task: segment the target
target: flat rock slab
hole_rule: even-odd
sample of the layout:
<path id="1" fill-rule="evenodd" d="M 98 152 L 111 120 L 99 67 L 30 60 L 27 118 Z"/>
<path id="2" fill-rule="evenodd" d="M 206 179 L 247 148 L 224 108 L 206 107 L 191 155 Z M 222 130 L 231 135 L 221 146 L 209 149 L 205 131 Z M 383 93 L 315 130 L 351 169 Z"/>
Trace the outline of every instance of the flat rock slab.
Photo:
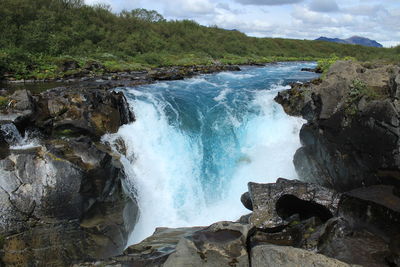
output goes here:
<path id="1" fill-rule="evenodd" d="M 296 248 L 285 246 L 267 245 L 255 246 L 251 251 L 251 267 L 273 267 L 277 266 L 282 267 L 302 267 L 306 266 L 321 267 L 339 267 L 358 266 L 356 265 L 350 265 L 335 259 L 329 258 L 323 255 L 308 251 Z"/>
<path id="2" fill-rule="evenodd" d="M 360 188 L 343 194 L 340 201 L 339 208 L 339 214 L 344 217 L 355 227 L 365 228 L 370 231 L 382 237 L 387 241 L 389 241 L 393 238 L 398 238 L 400 235 L 400 198 L 398 195 L 394 186 L 377 185 L 364 188 Z"/>

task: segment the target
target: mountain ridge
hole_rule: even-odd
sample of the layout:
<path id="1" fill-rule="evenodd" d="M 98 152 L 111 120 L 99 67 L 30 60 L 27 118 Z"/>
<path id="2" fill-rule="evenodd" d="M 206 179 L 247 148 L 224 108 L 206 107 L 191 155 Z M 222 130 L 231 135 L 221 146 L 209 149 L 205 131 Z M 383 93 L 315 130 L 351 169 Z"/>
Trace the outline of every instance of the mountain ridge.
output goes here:
<path id="1" fill-rule="evenodd" d="M 383 47 L 383 45 L 374 40 L 359 36 L 353 36 L 349 38 L 345 39 L 335 38 L 330 38 L 322 36 L 316 39 L 318 41 L 323 41 L 339 43 L 348 44 L 352 44 L 365 46 L 372 47 Z"/>

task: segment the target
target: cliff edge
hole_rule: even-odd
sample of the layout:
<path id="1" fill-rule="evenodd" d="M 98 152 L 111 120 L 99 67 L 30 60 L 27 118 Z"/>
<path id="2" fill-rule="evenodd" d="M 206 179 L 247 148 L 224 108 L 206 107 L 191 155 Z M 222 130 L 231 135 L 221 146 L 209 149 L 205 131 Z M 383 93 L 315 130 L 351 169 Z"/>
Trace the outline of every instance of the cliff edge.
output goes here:
<path id="1" fill-rule="evenodd" d="M 381 184 L 388 185 L 400 186 L 400 123 L 399 119 L 400 105 L 400 67 L 395 65 L 382 65 L 362 64 L 350 61 L 338 61 L 330 69 L 323 80 L 317 80 L 310 83 L 293 85 L 291 89 L 279 93 L 275 100 L 282 105 L 289 115 L 301 116 L 308 121 L 301 129 L 300 136 L 302 147 L 295 153 L 294 162 L 297 173 L 302 180 L 317 183 L 342 192 L 365 186 Z"/>

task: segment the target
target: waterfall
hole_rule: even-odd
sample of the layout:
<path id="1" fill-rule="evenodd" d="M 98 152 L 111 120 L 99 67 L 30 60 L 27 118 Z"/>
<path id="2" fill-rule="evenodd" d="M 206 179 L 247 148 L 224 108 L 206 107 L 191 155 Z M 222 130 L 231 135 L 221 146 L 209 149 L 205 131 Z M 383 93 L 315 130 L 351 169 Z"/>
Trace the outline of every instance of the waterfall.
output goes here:
<path id="1" fill-rule="evenodd" d="M 138 201 L 140 216 L 130 239 L 130 243 L 137 243 L 151 234 L 156 227 L 177 227 L 207 225 L 220 220 L 236 220 L 247 212 L 240 202 L 240 195 L 246 191 L 248 182 L 273 182 L 279 177 L 296 178 L 292 158 L 299 145 L 299 131 L 304 120 L 287 116 L 280 105 L 273 100 L 279 90 L 289 88 L 284 85 L 291 81 L 305 81 L 317 76 L 313 74 L 298 71 L 303 67 L 312 67 L 312 63 L 282 63 L 261 68 L 249 67 L 240 72 L 228 72 L 202 76 L 181 81 L 164 82 L 133 88 L 120 88 L 126 95 L 137 120 L 131 124 L 122 126 L 116 134 L 104 136 L 104 140 L 114 144 L 118 138 L 124 140 L 127 154 L 121 157 L 128 178 L 127 187 Z"/>

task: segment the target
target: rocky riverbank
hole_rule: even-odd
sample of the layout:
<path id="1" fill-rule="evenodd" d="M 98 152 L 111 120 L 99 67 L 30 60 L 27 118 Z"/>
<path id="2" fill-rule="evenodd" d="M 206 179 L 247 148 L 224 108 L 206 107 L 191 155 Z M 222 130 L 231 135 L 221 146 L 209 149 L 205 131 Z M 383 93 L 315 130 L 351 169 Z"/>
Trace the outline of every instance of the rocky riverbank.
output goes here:
<path id="1" fill-rule="evenodd" d="M 280 92 L 276 99 L 289 115 L 302 116 L 307 120 L 300 133 L 302 145 L 294 157 L 296 169 L 302 181 L 279 178 L 276 183 L 264 184 L 249 183 L 247 192 L 240 199 L 250 213 L 235 222 L 218 222 L 206 227 L 176 228 L 158 228 L 154 234 L 140 243 L 124 249 L 138 211 L 136 200 L 126 197 L 123 187 L 125 176 L 119 157 L 108 145 L 100 142 L 102 134 L 116 132 L 122 124 L 133 122 L 134 118 L 122 94 L 93 87 L 74 86 L 67 88 L 59 88 L 33 95 L 24 89 L 7 96 L 6 104 L 1 106 L 0 157 L 0 238 L 1 264 L 8 266 L 260 266 L 400 266 L 400 236 L 399 137 L 398 131 L 399 123 L 398 107 L 400 76 L 400 66 L 366 65 L 344 61 L 335 63 L 324 78 L 304 84 L 294 84 L 290 90 Z M 111 86 L 99 81 L 105 89 Z"/>
<path id="2" fill-rule="evenodd" d="M 74 266 L 92 266 L 96 264 L 111 266 L 400 266 L 399 222 L 400 218 L 400 199 L 398 183 L 392 179 L 371 179 L 372 158 L 378 163 L 383 161 L 387 163 L 396 160 L 398 145 L 386 137 L 394 131 L 383 131 L 381 126 L 392 126 L 399 117 L 380 106 L 391 107 L 397 105 L 396 94 L 399 70 L 397 66 L 365 66 L 350 62 L 338 62 L 331 69 L 324 79 L 296 85 L 291 89 L 280 93 L 276 99 L 290 115 L 302 116 L 308 120 L 301 132 L 302 147 L 295 155 L 296 168 L 302 180 L 311 182 L 292 181 L 279 178 L 276 183 L 268 184 L 249 183 L 249 191 L 242 195 L 241 202 L 252 212 L 236 222 L 219 222 L 206 227 L 180 228 L 176 229 L 160 228 L 150 237 L 139 244 L 131 246 L 121 255 L 105 261 L 78 264 Z M 352 155 L 338 155 L 344 147 L 349 154 L 352 150 L 344 144 L 363 143 L 362 150 L 353 148 Z M 327 169 L 340 170 L 341 176 L 326 176 Z M 316 128 L 317 138 L 308 131 L 310 126 Z M 318 172 L 305 172 L 315 165 L 320 168 Z M 364 135 L 371 136 L 377 139 L 367 139 L 369 143 L 359 137 Z M 390 146 L 380 147 L 384 142 L 389 142 Z M 347 175 L 357 170 L 360 175 Z M 347 164 L 347 162 L 357 162 L 356 166 Z M 360 169 L 359 166 L 369 166 L 369 169 Z M 336 153 L 329 157 L 330 149 Z M 369 128 L 359 129 L 359 124 Z M 334 119 L 340 121 L 333 124 Z M 307 148 L 312 143 L 311 149 Z"/>
<path id="3" fill-rule="evenodd" d="M 58 88 L 34 96 L 25 90 L 17 91 L 7 97 L 7 104 L 2 107 L 0 119 L 1 126 L 0 137 L 1 146 L 0 165 L 0 234 L 1 262 L 7 266 L 66 266 L 76 261 L 104 258 L 121 253 L 126 245 L 128 234 L 132 229 L 137 210 L 135 199 L 130 199 L 124 194 L 123 182 L 125 175 L 117 155 L 112 152 L 111 148 L 100 142 L 101 136 L 108 132 L 116 132 L 122 124 L 132 122 L 134 118 L 123 94 L 97 89 L 82 89 Z"/>
<path id="4" fill-rule="evenodd" d="M 209 65 L 182 66 L 156 68 L 149 70 L 118 72 L 108 72 L 101 63 L 93 62 L 81 69 L 78 69 L 77 62 L 66 61 L 60 67 L 62 72 L 66 73 L 71 72 L 70 74 L 65 74 L 63 78 L 40 80 L 22 80 L 8 79 L 4 80 L 6 87 L 17 87 L 24 84 L 29 85 L 44 83 L 69 85 L 67 87 L 77 87 L 84 88 L 93 87 L 107 89 L 118 87 L 134 86 L 138 85 L 151 83 L 157 81 L 174 80 L 178 80 L 191 77 L 198 75 L 226 71 L 240 71 L 240 67 L 237 65 L 219 64 Z"/>
<path id="5" fill-rule="evenodd" d="M 361 64 L 348 61 L 340 61 L 332 66 L 324 79 L 311 82 L 304 85 L 295 85 L 292 89 L 282 92 L 276 97 L 276 101 L 282 104 L 286 112 L 291 115 L 302 117 L 308 121 L 302 128 L 300 134 L 302 146 L 296 153 L 294 160 L 295 165 L 300 178 L 306 181 L 318 183 L 339 191 L 345 191 L 364 186 L 380 184 L 400 186 L 400 159 L 399 150 L 400 124 L 399 120 L 400 102 L 400 67 L 396 65 L 381 65 Z"/>
<path id="6" fill-rule="evenodd" d="M 389 194 L 393 188 L 384 186 L 357 190 L 341 194 L 318 185 L 279 178 L 276 183 L 268 184 L 249 183 L 249 191 L 243 195 L 242 202 L 248 208 L 250 203 L 253 211 L 236 222 L 219 222 L 206 227 L 180 228 L 174 229 L 158 228 L 153 235 L 142 242 L 127 249 L 124 254 L 104 261 L 76 264 L 75 267 L 96 266 L 219 266 L 337 266 L 397 266 L 399 262 L 398 237 L 390 235 L 398 232 L 400 198 Z M 388 194 L 385 200 L 375 198 L 380 190 Z M 360 218 L 365 219 L 364 224 L 356 223 Z M 392 216 L 382 217 L 389 212 Z M 365 206 L 370 206 L 368 212 Z"/>

